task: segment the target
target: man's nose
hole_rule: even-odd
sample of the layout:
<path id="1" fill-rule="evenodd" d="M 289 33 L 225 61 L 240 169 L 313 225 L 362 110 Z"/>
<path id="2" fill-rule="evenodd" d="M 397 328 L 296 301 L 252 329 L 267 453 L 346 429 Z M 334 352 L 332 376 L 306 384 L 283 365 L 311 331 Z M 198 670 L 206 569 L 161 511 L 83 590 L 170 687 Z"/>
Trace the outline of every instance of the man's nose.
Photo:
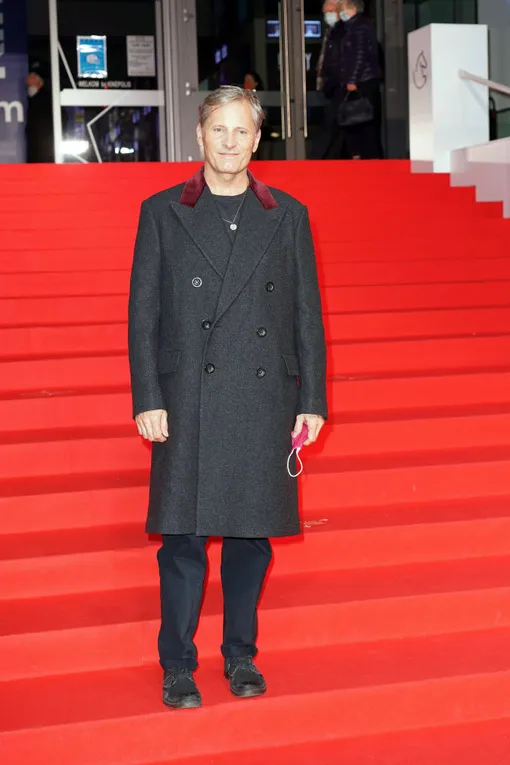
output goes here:
<path id="1" fill-rule="evenodd" d="M 228 131 L 225 136 L 224 139 L 225 148 L 230 149 L 235 148 L 236 144 L 236 137 L 234 131 Z"/>

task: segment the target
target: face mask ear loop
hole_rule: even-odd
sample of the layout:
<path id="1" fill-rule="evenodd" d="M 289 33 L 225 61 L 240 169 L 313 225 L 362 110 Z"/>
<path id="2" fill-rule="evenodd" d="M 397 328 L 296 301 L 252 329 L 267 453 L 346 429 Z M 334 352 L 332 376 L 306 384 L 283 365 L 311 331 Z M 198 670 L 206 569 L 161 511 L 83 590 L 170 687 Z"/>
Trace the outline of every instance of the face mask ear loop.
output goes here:
<path id="1" fill-rule="evenodd" d="M 296 448 L 298 449 L 291 451 L 291 452 L 288 457 L 287 462 L 287 469 L 290 476 L 294 478 L 297 477 L 302 473 L 303 469 L 303 464 L 299 455 L 300 448 Z M 295 474 L 291 473 L 290 468 L 290 460 L 294 451 L 295 451 L 296 455 L 296 461 L 299 462 L 300 467 L 299 471 Z"/>

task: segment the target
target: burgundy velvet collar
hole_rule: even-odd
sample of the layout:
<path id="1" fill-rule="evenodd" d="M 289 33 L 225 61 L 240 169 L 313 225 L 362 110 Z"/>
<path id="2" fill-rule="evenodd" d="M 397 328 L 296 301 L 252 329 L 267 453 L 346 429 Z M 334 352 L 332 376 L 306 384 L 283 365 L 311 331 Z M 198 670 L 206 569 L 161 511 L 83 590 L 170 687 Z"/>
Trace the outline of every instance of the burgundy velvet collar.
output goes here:
<path id="1" fill-rule="evenodd" d="M 204 174 L 204 169 L 202 166 L 197 173 L 186 182 L 180 198 L 180 203 L 194 208 L 206 185 Z M 265 209 L 268 210 L 276 208 L 278 204 L 273 196 L 267 186 L 258 180 L 248 171 L 249 185 L 257 198 Z"/>

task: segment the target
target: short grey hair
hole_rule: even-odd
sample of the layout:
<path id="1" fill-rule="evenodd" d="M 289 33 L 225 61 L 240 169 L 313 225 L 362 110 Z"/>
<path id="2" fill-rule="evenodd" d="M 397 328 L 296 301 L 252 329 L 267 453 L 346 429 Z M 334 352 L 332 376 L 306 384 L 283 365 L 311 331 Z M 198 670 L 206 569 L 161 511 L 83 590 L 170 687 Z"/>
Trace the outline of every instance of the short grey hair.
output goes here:
<path id="1" fill-rule="evenodd" d="M 211 115 L 217 108 L 236 101 L 243 101 L 249 104 L 251 108 L 256 131 L 260 130 L 264 117 L 264 113 L 262 107 L 258 98 L 254 91 L 244 89 L 238 86 L 228 85 L 219 88 L 210 93 L 204 100 L 199 108 L 199 122 L 201 127 L 203 127 Z"/>
<path id="2" fill-rule="evenodd" d="M 347 2 L 350 6 L 355 8 L 358 13 L 362 13 L 365 9 L 365 0 L 337 0 L 337 5 L 339 8 L 342 2 Z"/>

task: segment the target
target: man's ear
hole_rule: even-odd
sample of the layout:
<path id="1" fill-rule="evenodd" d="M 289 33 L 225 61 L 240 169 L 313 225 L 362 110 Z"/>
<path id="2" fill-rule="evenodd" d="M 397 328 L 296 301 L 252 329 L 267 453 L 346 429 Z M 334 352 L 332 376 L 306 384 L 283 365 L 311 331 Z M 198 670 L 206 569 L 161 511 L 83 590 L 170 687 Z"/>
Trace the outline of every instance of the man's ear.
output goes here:
<path id="1" fill-rule="evenodd" d="M 197 142 L 200 148 L 203 149 L 203 143 L 202 128 L 200 124 L 198 124 L 196 130 L 196 132 Z"/>
<path id="2" fill-rule="evenodd" d="M 261 137 L 261 131 L 260 128 L 258 132 L 257 132 L 253 148 L 252 152 L 254 153 L 257 151 Z"/>

